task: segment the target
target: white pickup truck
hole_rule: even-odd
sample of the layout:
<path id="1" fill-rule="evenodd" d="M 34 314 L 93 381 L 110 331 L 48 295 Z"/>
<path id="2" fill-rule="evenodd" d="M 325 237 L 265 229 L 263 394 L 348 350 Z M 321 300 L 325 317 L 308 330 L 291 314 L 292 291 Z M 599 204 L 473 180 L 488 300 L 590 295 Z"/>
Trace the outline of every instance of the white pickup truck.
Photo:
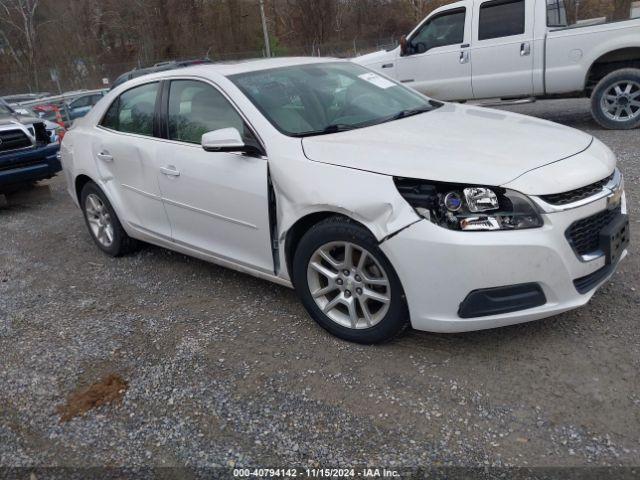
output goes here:
<path id="1" fill-rule="evenodd" d="M 596 121 L 604 127 L 615 129 L 630 129 L 640 126 L 640 18 L 607 22 L 607 17 L 570 25 L 563 0 L 465 0 L 441 7 L 430 14 L 408 35 L 402 38 L 397 49 L 377 52 L 355 58 L 355 62 L 379 71 L 437 99 L 461 101 L 486 99 L 551 98 L 586 96 L 591 98 L 592 113 Z M 573 16 L 573 7 L 568 14 Z"/>

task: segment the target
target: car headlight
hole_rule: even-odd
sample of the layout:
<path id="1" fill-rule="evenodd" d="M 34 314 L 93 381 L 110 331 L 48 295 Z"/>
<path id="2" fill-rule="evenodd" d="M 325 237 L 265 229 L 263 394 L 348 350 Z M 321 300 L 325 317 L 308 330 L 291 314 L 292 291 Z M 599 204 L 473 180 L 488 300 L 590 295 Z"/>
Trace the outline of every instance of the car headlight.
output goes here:
<path id="1" fill-rule="evenodd" d="M 394 181 L 399 192 L 419 215 L 442 227 L 454 230 L 469 231 L 487 231 L 524 229 L 541 227 L 544 223 L 535 206 L 528 197 L 518 192 L 498 187 L 474 186 L 395 177 Z"/>

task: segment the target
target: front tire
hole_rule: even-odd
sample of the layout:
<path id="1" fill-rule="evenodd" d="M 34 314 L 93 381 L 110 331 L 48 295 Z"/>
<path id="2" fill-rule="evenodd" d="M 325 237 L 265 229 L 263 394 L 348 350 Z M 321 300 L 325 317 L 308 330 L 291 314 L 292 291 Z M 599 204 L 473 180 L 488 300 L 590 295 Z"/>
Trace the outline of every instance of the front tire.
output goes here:
<path id="1" fill-rule="evenodd" d="M 322 327 L 339 338 L 357 343 L 372 344 L 388 341 L 400 334 L 408 325 L 409 314 L 403 289 L 395 270 L 380 248 L 371 233 L 357 224 L 342 217 L 332 217 L 315 225 L 302 237 L 294 255 L 293 268 L 293 282 L 303 304 L 313 319 Z"/>
<path id="2" fill-rule="evenodd" d="M 113 257 L 117 257 L 132 252 L 138 245 L 137 241 L 129 237 L 122 226 L 114 210 L 103 191 L 94 182 L 89 182 L 83 188 L 80 195 L 80 202 L 87 227 L 92 238 L 97 246 L 105 253 Z"/>
<path id="3" fill-rule="evenodd" d="M 603 128 L 627 130 L 640 127 L 640 69 L 627 68 L 615 71 L 604 77 L 597 85 L 592 94 L 591 101 L 591 108 L 593 117 Z"/>

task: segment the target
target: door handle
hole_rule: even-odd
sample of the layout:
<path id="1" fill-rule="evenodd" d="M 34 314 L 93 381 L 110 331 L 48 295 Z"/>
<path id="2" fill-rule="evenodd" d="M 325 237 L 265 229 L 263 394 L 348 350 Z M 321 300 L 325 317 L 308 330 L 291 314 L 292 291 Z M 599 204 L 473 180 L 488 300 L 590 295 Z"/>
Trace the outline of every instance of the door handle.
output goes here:
<path id="1" fill-rule="evenodd" d="M 104 151 L 97 153 L 97 158 L 103 161 L 108 162 L 112 162 L 113 160 L 113 156 L 108 153 L 109 152 Z"/>
<path id="2" fill-rule="evenodd" d="M 169 166 L 165 167 L 161 167 L 160 170 L 161 173 L 167 176 L 171 176 L 176 177 L 180 176 L 180 172 L 172 166 Z"/>
<path id="3" fill-rule="evenodd" d="M 530 55 L 531 50 L 530 43 L 528 42 L 523 42 L 521 45 L 520 52 L 520 56 L 526 56 Z"/>
<path id="4" fill-rule="evenodd" d="M 461 64 L 465 64 L 469 62 L 469 52 L 467 51 L 461 51 L 460 54 L 459 61 Z"/>

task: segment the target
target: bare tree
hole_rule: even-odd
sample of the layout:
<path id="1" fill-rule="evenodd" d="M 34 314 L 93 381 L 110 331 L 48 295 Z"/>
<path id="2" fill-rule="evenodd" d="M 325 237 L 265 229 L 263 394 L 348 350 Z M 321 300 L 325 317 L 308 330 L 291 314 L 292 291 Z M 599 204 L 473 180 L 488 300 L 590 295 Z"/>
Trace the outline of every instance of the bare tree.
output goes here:
<path id="1" fill-rule="evenodd" d="M 38 9 L 40 0 L 0 0 L 0 9 L 3 13 L 0 17 L 0 25 L 2 25 L 2 35 L 17 66 L 22 70 L 26 69 L 27 75 L 33 82 L 35 89 L 39 89 L 39 83 L 36 58 L 37 53 L 36 48 L 39 25 L 36 21 L 36 13 Z M 22 45 L 23 48 L 16 47 Z"/>
<path id="2" fill-rule="evenodd" d="M 258 0 L 0 0 L 0 93 L 36 88 L 54 88 L 47 72 L 54 67 L 59 71 L 62 87 L 68 89 L 99 87 L 104 76 L 112 79 L 133 68 L 149 66 L 159 61 L 210 56 L 212 60 L 261 56 L 263 41 Z M 264 0 L 273 44 L 278 55 L 303 54 L 350 55 L 388 44 L 407 32 L 425 15 L 434 8 L 453 0 Z"/>

